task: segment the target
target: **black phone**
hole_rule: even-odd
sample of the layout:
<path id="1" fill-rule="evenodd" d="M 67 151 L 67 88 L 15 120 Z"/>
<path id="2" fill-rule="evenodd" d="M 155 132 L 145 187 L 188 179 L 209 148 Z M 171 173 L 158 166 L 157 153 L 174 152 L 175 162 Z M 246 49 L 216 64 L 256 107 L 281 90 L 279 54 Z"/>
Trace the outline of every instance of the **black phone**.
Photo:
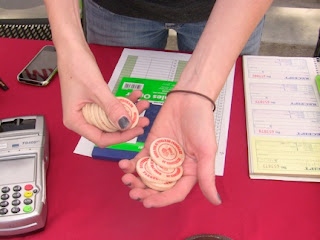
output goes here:
<path id="1" fill-rule="evenodd" d="M 45 45 L 36 55 L 26 66 L 18 75 L 17 78 L 19 82 L 36 86 L 47 86 L 54 75 L 57 71 L 57 59 L 56 50 L 54 46 L 50 45 Z"/>

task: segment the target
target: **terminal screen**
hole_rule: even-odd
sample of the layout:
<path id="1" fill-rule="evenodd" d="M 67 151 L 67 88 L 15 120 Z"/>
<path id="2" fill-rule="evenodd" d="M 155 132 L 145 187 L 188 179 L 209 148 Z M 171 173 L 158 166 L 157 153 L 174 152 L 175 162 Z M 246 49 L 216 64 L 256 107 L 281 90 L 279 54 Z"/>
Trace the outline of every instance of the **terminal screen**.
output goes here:
<path id="1" fill-rule="evenodd" d="M 31 157 L 27 156 L 29 157 L 15 159 L 7 160 L 2 160 L 0 157 L 0 185 L 6 185 L 13 184 L 17 183 L 17 184 L 25 182 L 30 182 L 34 181 L 35 163 L 35 157 Z"/>

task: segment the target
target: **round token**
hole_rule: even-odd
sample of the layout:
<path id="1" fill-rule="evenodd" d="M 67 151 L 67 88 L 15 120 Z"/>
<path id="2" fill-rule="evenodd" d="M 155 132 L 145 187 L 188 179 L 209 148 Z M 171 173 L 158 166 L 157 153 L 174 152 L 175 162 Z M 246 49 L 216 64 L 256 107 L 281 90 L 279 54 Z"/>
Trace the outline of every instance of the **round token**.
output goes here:
<path id="1" fill-rule="evenodd" d="M 91 104 L 89 110 L 90 110 L 89 112 L 90 120 L 94 126 L 100 129 L 98 124 L 97 121 L 96 117 L 95 116 L 95 109 L 94 105 L 96 104 Z"/>
<path id="2" fill-rule="evenodd" d="M 182 166 L 180 166 L 177 168 L 165 168 L 158 165 L 151 159 L 148 162 L 147 160 L 146 166 L 147 170 L 154 176 L 163 181 L 166 181 L 171 182 L 176 181 L 181 178 L 182 174 L 183 174 L 183 170 Z"/>
<path id="3" fill-rule="evenodd" d="M 146 162 L 150 160 L 150 157 L 144 157 L 140 159 L 139 159 L 136 165 L 136 170 L 139 175 L 142 179 L 147 181 L 150 182 L 161 182 L 161 180 L 160 180 L 156 177 L 151 174 L 146 167 Z"/>
<path id="4" fill-rule="evenodd" d="M 101 130 L 106 131 L 106 129 L 102 121 L 101 121 L 99 109 L 101 108 L 96 104 L 93 104 L 92 109 L 93 107 L 92 113 L 93 111 L 93 115 L 95 119 L 95 123 L 97 124 L 96 126 Z"/>
<path id="5" fill-rule="evenodd" d="M 93 104 L 92 102 L 91 105 L 90 103 L 87 109 L 88 109 L 87 115 L 88 113 L 89 120 L 91 125 L 95 125 L 92 112 Z"/>
<path id="6" fill-rule="evenodd" d="M 85 105 L 82 109 L 82 113 L 85 119 L 89 124 L 93 124 L 91 120 L 91 114 L 90 112 L 91 104 L 89 103 Z"/>
<path id="7" fill-rule="evenodd" d="M 131 119 L 132 124 L 131 127 L 132 128 L 134 128 L 137 124 L 139 120 L 139 114 L 138 110 L 136 106 L 132 101 L 127 98 L 121 97 L 117 97 L 117 99 L 121 102 L 128 113 Z"/>
<path id="8" fill-rule="evenodd" d="M 153 182 L 143 181 L 145 185 L 154 190 L 159 191 L 165 191 L 172 188 L 176 183 L 176 181 L 172 182 L 167 182 L 157 183 Z"/>
<path id="9" fill-rule="evenodd" d="M 106 132 L 114 132 L 118 130 L 111 122 L 107 117 L 105 113 L 102 108 L 99 107 L 99 118 L 101 122 L 102 126 L 103 125 Z"/>
<path id="10" fill-rule="evenodd" d="M 159 138 L 157 139 L 151 143 L 150 150 L 150 155 L 153 161 L 157 164 L 162 167 L 169 168 L 176 168 L 182 165 L 183 161 L 184 161 L 185 155 L 183 150 L 181 146 L 175 141 L 171 139 L 167 138 Z"/>

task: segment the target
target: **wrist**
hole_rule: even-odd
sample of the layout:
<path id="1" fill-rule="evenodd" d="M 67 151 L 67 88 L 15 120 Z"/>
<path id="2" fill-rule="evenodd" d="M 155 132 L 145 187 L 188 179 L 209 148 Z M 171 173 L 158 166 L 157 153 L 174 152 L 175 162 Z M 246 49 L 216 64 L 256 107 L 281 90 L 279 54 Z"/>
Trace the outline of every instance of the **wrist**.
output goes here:
<path id="1" fill-rule="evenodd" d="M 213 78 L 210 75 L 209 77 L 199 74 L 195 71 L 194 73 L 190 74 L 187 72 L 183 73 L 180 78 L 178 82 L 174 88 L 174 90 L 183 90 L 194 91 L 202 94 L 214 101 L 216 100 L 223 86 L 224 81 Z M 220 87 L 219 82 L 222 83 Z"/>
<path id="2" fill-rule="evenodd" d="M 222 69 L 214 66 L 218 65 L 214 62 L 217 61 L 212 57 L 208 58 L 203 55 L 203 59 L 195 55 L 193 55 L 186 67 L 182 73 L 180 78 L 175 88 L 176 89 L 192 90 L 203 94 L 207 96 L 211 99 L 215 101 L 217 98 L 227 78 L 228 74 L 223 74 Z"/>
<path id="3" fill-rule="evenodd" d="M 167 95 L 168 97 L 171 94 L 177 93 L 182 94 L 189 94 L 197 96 L 207 100 L 211 103 L 212 107 L 212 111 L 214 112 L 216 108 L 215 102 L 209 97 L 201 93 L 195 91 L 187 90 L 172 90 L 168 92 Z"/>

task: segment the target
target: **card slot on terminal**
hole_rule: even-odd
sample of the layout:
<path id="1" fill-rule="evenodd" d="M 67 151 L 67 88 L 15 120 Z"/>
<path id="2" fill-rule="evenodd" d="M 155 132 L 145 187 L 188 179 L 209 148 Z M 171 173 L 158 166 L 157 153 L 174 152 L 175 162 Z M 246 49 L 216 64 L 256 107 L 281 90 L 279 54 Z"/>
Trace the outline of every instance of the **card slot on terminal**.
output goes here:
<path id="1" fill-rule="evenodd" d="M 9 121 L 5 121 L 0 123 L 0 132 L 7 132 L 11 131 L 24 130 L 35 129 L 36 121 L 36 119 L 26 119 L 19 118 Z"/>

